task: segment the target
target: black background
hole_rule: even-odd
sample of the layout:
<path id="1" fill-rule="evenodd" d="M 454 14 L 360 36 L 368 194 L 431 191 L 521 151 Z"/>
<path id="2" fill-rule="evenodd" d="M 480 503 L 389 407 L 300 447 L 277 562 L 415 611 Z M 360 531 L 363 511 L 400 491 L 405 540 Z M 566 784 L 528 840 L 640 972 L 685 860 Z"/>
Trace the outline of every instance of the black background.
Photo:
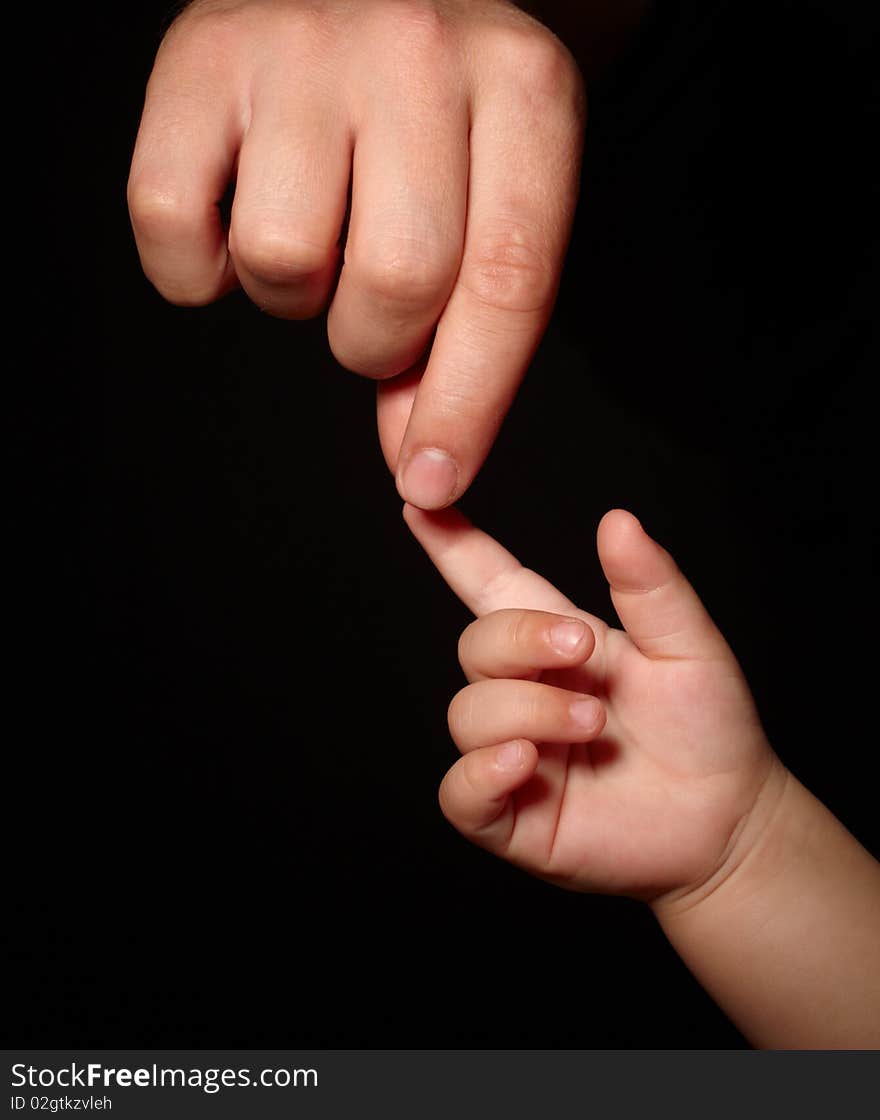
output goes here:
<path id="1" fill-rule="evenodd" d="M 736 1048 L 747 1044 L 685 971 L 644 908 L 629 900 L 573 895 L 531 879 L 464 842 L 440 816 L 435 787 L 455 756 L 445 725 L 446 704 L 462 683 L 454 650 L 468 617 L 410 539 L 375 440 L 373 387 L 332 361 L 322 320 L 297 325 L 265 317 L 239 293 L 197 311 L 168 306 L 142 276 L 128 222 L 124 188 L 144 90 L 168 4 L 80 8 L 9 40 L 30 59 L 29 95 L 9 113 L 23 129 L 14 151 L 9 232 L 26 242 L 8 268 L 17 285 L 8 330 L 25 341 L 8 379 L 26 397 L 11 439 L 13 491 L 23 516 L 12 535 L 10 719 L 6 803 L 12 828 L 7 895 L 17 988 L 8 1018 L 16 1046 Z M 663 5 L 633 53 L 592 97 L 581 209 L 556 316 L 495 448 L 461 508 L 589 610 L 613 617 L 594 551 L 595 526 L 607 508 L 626 506 L 675 554 L 736 648 L 781 757 L 874 852 L 880 850 L 873 786 L 878 774 L 873 696 L 873 423 L 867 396 L 876 368 L 876 185 L 871 181 L 873 28 L 851 3 Z"/>

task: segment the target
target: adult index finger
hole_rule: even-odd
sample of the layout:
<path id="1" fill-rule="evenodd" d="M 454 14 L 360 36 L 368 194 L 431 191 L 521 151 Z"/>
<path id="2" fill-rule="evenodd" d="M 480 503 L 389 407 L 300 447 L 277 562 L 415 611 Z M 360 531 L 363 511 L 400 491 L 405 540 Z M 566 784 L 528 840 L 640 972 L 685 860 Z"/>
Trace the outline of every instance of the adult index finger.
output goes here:
<path id="1" fill-rule="evenodd" d="M 578 191 L 583 129 L 582 93 L 578 75 L 562 45 L 554 40 L 504 40 L 495 49 L 500 53 L 475 99 L 470 139 L 468 209 L 462 263 L 454 289 L 439 321 L 424 375 L 419 385 L 401 448 L 397 472 L 398 490 L 408 502 L 430 510 L 451 505 L 467 489 L 487 456 L 550 318 L 569 240 Z"/>

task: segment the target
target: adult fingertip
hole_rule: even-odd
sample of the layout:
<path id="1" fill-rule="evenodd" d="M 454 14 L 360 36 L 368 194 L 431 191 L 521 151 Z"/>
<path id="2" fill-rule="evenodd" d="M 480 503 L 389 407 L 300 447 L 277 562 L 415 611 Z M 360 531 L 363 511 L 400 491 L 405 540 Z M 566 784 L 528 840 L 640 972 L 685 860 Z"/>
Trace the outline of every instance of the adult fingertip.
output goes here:
<path id="1" fill-rule="evenodd" d="M 445 450 L 430 447 L 420 449 L 407 457 L 398 469 L 397 481 L 398 491 L 405 501 L 421 509 L 432 510 L 445 508 L 455 500 L 458 491 L 460 474 L 458 464 Z"/>

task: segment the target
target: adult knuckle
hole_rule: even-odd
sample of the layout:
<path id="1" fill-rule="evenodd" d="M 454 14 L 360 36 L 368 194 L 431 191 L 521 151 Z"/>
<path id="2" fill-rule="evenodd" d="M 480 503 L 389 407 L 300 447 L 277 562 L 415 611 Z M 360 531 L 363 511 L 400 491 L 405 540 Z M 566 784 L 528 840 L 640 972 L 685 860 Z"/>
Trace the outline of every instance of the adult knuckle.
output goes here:
<path id="1" fill-rule="evenodd" d="M 433 305 L 450 284 L 451 264 L 443 253 L 432 246 L 416 243 L 407 239 L 388 239 L 364 252 L 347 263 L 351 276 L 370 298 L 380 303 L 415 310 Z"/>
<path id="2" fill-rule="evenodd" d="M 496 53 L 501 67 L 509 74 L 515 76 L 519 85 L 541 97 L 554 97 L 578 82 L 580 73 L 572 55 L 560 40 L 546 29 L 517 24 L 505 28 L 499 33 L 496 43 Z"/>
<path id="3" fill-rule="evenodd" d="M 225 62 L 240 51 L 243 39 L 247 33 L 247 14 L 242 8 L 213 0 L 202 0 L 188 6 L 174 18 L 165 32 L 160 48 L 160 58 L 172 53 L 178 69 L 209 70 Z"/>
<path id="4" fill-rule="evenodd" d="M 522 225 L 511 223 L 481 237 L 473 247 L 463 268 L 461 283 L 482 304 L 504 310 L 530 312 L 544 310 L 552 300 L 554 288 L 553 271 L 546 251 L 535 234 Z"/>
<path id="5" fill-rule="evenodd" d="M 142 266 L 147 277 L 165 299 L 174 304 L 186 306 L 200 306 L 212 302 L 220 292 L 221 276 L 199 263 L 198 254 L 194 254 L 188 265 L 182 269 L 169 264 L 169 254 L 172 259 L 180 256 L 179 250 L 193 243 L 198 238 L 201 215 L 186 201 L 185 197 L 166 185 L 158 186 L 132 180 L 128 187 L 127 199 L 131 223 L 140 252 Z"/>
<path id="6" fill-rule="evenodd" d="M 420 57 L 433 58 L 445 45 L 448 33 L 443 15 L 434 0 L 409 0 L 405 4 L 390 2 L 380 5 L 374 13 L 385 36 L 394 44 L 396 50 L 405 49 L 401 54 L 412 60 Z"/>
<path id="7" fill-rule="evenodd" d="M 503 84 L 508 103 L 520 118 L 546 134 L 558 135 L 560 141 L 576 150 L 580 148 L 583 128 L 586 118 L 587 98 L 584 78 L 573 56 L 561 41 L 544 28 L 533 30 L 529 27 L 516 26 L 502 30 L 497 38 L 493 57 L 495 80 Z"/>
<path id="8" fill-rule="evenodd" d="M 332 252 L 332 247 L 308 240 L 269 218 L 238 224 L 234 222 L 230 235 L 230 253 L 234 261 L 258 281 L 270 286 L 282 286 L 295 284 L 319 273 L 328 265 Z"/>
<path id="9" fill-rule="evenodd" d="M 301 80 L 310 81 L 310 69 L 319 70 L 315 63 L 339 45 L 342 13 L 315 5 L 277 3 L 272 0 L 201 0 L 190 5 L 173 21 L 163 37 L 158 57 L 173 62 L 173 74 L 178 85 L 182 76 L 195 81 L 207 79 L 212 94 L 218 82 L 229 83 L 230 77 L 272 73 L 270 54 L 283 62 L 283 71 L 289 74 L 295 72 Z M 269 41 L 273 51 L 266 51 Z"/>
<path id="10" fill-rule="evenodd" d="M 188 236 L 196 223 L 196 216 L 183 193 L 166 183 L 157 183 L 133 175 L 127 186 L 127 200 L 131 221 L 137 234 L 151 241 L 164 242 L 173 242 Z"/>

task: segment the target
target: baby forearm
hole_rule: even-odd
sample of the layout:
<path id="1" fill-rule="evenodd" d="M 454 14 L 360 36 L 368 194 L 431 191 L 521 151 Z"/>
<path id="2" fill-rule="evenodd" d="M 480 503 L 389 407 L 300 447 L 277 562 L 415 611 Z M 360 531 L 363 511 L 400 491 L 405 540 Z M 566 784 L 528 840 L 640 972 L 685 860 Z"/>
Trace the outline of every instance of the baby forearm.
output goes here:
<path id="1" fill-rule="evenodd" d="M 880 1049 L 880 865 L 812 794 L 791 775 L 784 775 L 767 811 L 768 819 L 740 865 L 701 896 L 661 901 L 653 908 L 669 940 L 703 986 L 754 1046 L 769 1049 Z"/>

